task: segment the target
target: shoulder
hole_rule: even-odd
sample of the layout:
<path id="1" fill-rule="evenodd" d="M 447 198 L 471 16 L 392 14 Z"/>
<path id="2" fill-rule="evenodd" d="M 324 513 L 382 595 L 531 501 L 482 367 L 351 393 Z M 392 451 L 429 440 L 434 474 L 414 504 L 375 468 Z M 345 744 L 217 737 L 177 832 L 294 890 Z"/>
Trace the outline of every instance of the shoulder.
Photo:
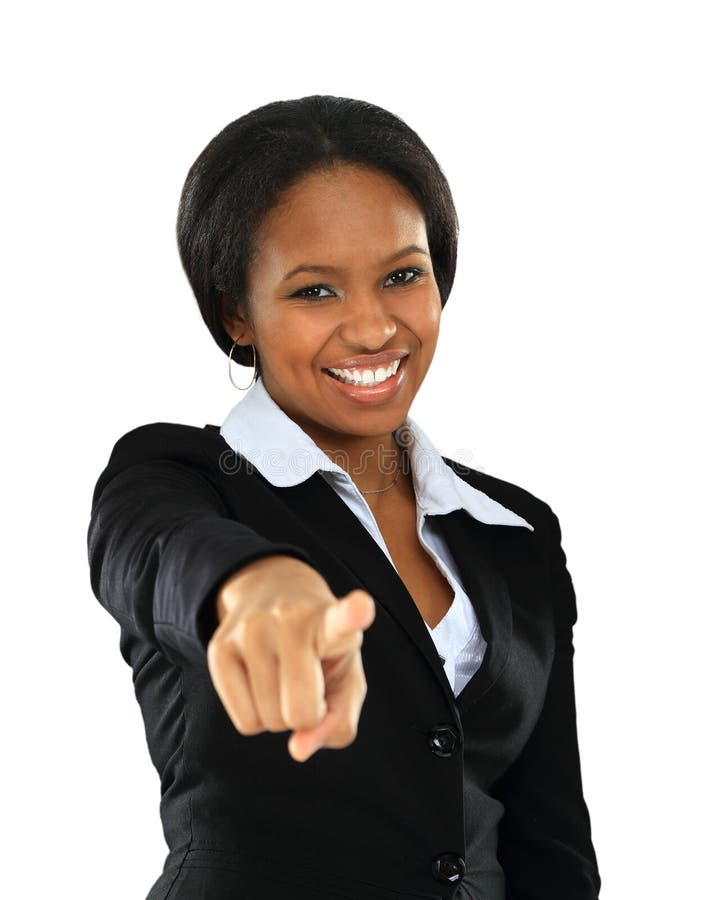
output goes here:
<path id="1" fill-rule="evenodd" d="M 523 487 L 494 475 L 474 469 L 448 457 L 442 456 L 444 460 L 461 479 L 497 502 L 521 516 L 533 526 L 536 534 L 548 534 L 554 530 L 556 517 L 550 505 L 544 500 Z"/>
<path id="2" fill-rule="evenodd" d="M 217 427 L 209 425 L 199 427 L 192 425 L 164 422 L 155 422 L 138 426 L 123 434 L 115 443 L 110 456 L 110 462 L 125 465 L 161 458 L 187 461 L 200 459 L 227 446 Z"/>
<path id="3" fill-rule="evenodd" d="M 555 620 L 560 627 L 571 628 L 577 620 L 576 599 L 571 576 L 566 566 L 566 556 L 562 547 L 560 522 L 550 505 L 523 487 L 484 472 L 476 470 L 443 456 L 445 461 L 459 477 L 472 486 L 521 516 L 533 526 L 533 535 L 546 563 L 553 588 Z M 515 532 L 524 532 L 524 528 L 517 528 Z"/>
<path id="4" fill-rule="evenodd" d="M 147 466 L 154 472 L 159 467 L 166 470 L 190 473 L 195 477 L 205 478 L 211 482 L 222 453 L 229 449 L 217 426 L 208 425 L 199 427 L 193 425 L 165 422 L 154 422 L 138 426 L 121 435 L 116 441 L 95 486 L 94 497 L 117 475 L 126 469 L 138 466 Z"/>

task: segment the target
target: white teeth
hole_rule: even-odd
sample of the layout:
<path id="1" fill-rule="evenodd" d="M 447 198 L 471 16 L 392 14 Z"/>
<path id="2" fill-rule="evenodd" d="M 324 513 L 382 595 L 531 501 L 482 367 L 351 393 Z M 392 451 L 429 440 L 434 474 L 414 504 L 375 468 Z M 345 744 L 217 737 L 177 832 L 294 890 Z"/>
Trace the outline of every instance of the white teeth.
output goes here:
<path id="1" fill-rule="evenodd" d="M 382 383 L 389 378 L 395 375 L 402 360 L 397 360 L 387 367 L 379 367 L 374 370 L 370 369 L 358 370 L 360 369 L 339 369 L 331 368 L 328 370 L 338 377 L 338 379 L 346 383 L 355 384 L 362 384 L 367 386 Z"/>

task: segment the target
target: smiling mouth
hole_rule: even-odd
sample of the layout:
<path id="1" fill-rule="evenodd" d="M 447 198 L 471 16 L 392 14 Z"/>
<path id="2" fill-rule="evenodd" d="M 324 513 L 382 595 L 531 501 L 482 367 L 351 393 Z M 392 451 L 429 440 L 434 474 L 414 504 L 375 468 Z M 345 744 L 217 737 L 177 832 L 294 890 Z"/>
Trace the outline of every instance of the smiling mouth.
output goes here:
<path id="1" fill-rule="evenodd" d="M 395 377 L 407 357 L 403 357 L 386 366 L 379 366 L 372 368 L 333 369 L 325 368 L 324 372 L 334 379 L 344 384 L 356 387 L 367 388 L 375 387 L 383 384 Z"/>

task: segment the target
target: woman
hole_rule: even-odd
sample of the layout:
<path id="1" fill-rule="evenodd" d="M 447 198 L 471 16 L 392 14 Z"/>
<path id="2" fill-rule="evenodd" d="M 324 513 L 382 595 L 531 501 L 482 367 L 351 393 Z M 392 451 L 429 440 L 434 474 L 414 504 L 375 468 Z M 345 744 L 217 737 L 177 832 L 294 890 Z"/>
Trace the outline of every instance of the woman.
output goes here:
<path id="1" fill-rule="evenodd" d="M 152 759 L 162 779 L 161 816 L 170 852 L 147 900 L 251 898 L 560 898 L 597 898 L 600 883 L 581 784 L 573 695 L 572 632 L 577 610 L 556 517 L 548 505 L 525 490 L 442 457 L 408 411 L 432 360 L 456 265 L 457 225 L 451 193 L 435 158 L 411 128 L 383 108 L 344 98 L 316 96 L 268 104 L 234 121 L 208 144 L 187 174 L 176 229 L 181 259 L 208 328 L 230 361 L 255 367 L 250 389 L 220 427 L 152 423 L 120 437 L 95 487 L 88 541 L 93 593 L 121 625 L 121 652 L 131 666 Z"/>

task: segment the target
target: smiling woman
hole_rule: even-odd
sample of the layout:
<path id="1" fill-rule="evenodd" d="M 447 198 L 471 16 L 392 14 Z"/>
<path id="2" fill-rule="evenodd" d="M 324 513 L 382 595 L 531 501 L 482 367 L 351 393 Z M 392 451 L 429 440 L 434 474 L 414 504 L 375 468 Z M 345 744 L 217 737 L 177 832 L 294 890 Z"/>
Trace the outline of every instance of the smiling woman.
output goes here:
<path id="1" fill-rule="evenodd" d="M 455 274 L 458 224 L 449 186 L 436 160 L 412 128 L 388 111 L 356 99 L 314 96 L 268 104 L 232 122 L 206 146 L 188 173 L 179 207 L 177 233 L 181 259 L 205 322 L 222 352 L 255 370 L 250 389 L 218 425 L 145 424 L 119 438 L 95 488 L 88 538 L 92 591 L 121 625 L 123 658 L 131 665 L 152 759 L 162 781 L 161 817 L 170 852 L 147 900 L 258 898 L 472 898 L 476 900 L 595 900 L 600 882 L 580 776 L 572 661 L 576 603 L 557 518 L 546 503 L 517 486 L 442 456 L 409 412 L 436 351 L 441 317 Z"/>
<path id="2" fill-rule="evenodd" d="M 368 455 L 392 454 L 395 445 L 392 432 L 402 424 L 429 368 L 438 340 L 441 300 L 433 270 L 423 212 L 409 192 L 389 176 L 371 168 L 335 161 L 329 168 L 302 176 L 282 194 L 276 206 L 266 215 L 257 232 L 256 255 L 248 270 L 248 303 L 239 303 L 232 315 L 225 315 L 225 327 L 236 344 L 254 344 L 268 393 L 322 448 L 344 450 L 352 462 L 358 489 L 382 487 L 384 479 Z M 387 367 L 402 359 L 404 365 L 388 377 Z M 371 463 L 362 472 L 357 464 L 362 453 Z M 310 274 L 326 277 L 324 283 L 310 284 Z M 295 336 L 295 340 L 281 340 L 284 335 Z"/>

